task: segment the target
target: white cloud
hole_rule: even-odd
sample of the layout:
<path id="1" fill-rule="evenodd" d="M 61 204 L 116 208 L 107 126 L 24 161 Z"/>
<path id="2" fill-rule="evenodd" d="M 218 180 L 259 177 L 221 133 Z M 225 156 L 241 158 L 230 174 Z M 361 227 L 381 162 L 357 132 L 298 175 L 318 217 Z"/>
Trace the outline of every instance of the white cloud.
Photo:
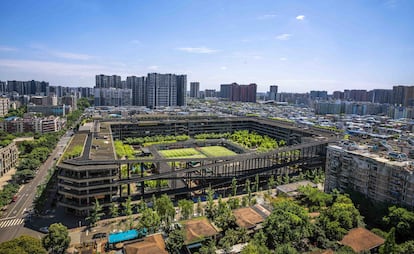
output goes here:
<path id="1" fill-rule="evenodd" d="M 281 61 L 285 61 L 289 60 L 285 57 L 282 57 L 278 59 Z"/>
<path id="2" fill-rule="evenodd" d="M 189 53 L 206 54 L 210 54 L 218 52 L 218 50 L 205 47 L 180 47 L 182 48 L 177 48 L 178 50 L 183 51 Z"/>
<path id="3" fill-rule="evenodd" d="M 305 19 L 305 16 L 303 15 L 298 15 L 296 18 L 296 19 L 301 21 Z"/>
<path id="4" fill-rule="evenodd" d="M 285 34 L 281 34 L 277 36 L 276 35 L 276 39 L 281 40 L 289 40 L 292 35 L 287 33 L 283 33 Z"/>
<path id="5" fill-rule="evenodd" d="M 0 51 L 9 52 L 13 51 L 17 51 L 17 48 L 6 46 L 0 45 Z"/>
<path id="6" fill-rule="evenodd" d="M 220 69 L 223 70 L 227 70 L 227 67 L 225 66 L 221 66 Z"/>
<path id="7" fill-rule="evenodd" d="M 158 70 L 159 68 L 159 66 L 155 65 L 151 65 L 153 66 L 148 66 L 148 69 L 151 70 Z"/>
<path id="8" fill-rule="evenodd" d="M 272 19 L 278 16 L 275 14 L 266 14 L 264 15 L 258 16 L 257 19 L 262 20 Z"/>

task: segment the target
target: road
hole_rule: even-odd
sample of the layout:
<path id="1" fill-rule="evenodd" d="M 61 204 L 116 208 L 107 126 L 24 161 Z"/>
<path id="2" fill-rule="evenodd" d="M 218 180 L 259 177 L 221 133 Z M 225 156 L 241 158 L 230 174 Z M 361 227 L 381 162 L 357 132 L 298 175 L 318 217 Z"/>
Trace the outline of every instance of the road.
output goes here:
<path id="1" fill-rule="evenodd" d="M 40 166 L 34 179 L 30 182 L 21 186 L 20 190 L 16 195 L 18 196 L 17 200 L 9 205 L 3 214 L 0 219 L 0 242 L 11 240 L 23 234 L 33 236 L 39 238 L 43 236 L 43 234 L 26 227 L 25 226 L 25 220 L 29 217 L 28 211 L 32 209 L 33 201 L 36 194 L 36 189 L 38 185 L 42 184 L 48 172 L 48 169 L 52 168 L 63 152 L 70 139 L 72 132 L 70 130 L 64 134 L 51 154 L 45 162 Z"/>

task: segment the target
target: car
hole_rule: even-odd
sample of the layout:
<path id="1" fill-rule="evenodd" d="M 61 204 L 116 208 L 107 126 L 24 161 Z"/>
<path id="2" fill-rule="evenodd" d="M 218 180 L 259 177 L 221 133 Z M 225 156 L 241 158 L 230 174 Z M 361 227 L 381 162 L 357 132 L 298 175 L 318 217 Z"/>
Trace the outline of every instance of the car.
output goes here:
<path id="1" fill-rule="evenodd" d="M 46 234 L 49 232 L 48 227 L 43 227 L 39 228 L 39 231 Z"/>
<path id="2" fill-rule="evenodd" d="M 14 196 L 12 199 L 12 202 L 16 202 L 18 198 L 18 196 Z"/>
<path id="3" fill-rule="evenodd" d="M 106 238 L 107 234 L 105 233 L 97 233 L 93 235 L 92 238 L 93 239 L 97 239 Z"/>

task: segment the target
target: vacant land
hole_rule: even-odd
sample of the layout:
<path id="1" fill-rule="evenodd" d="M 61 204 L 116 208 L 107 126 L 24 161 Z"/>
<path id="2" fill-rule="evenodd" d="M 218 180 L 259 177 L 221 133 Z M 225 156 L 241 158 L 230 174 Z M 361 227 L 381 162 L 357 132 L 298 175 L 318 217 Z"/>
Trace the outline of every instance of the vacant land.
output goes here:
<path id="1" fill-rule="evenodd" d="M 213 157 L 230 156 L 237 155 L 236 153 L 224 147 L 220 146 L 210 146 L 208 147 L 202 147 L 201 146 L 200 151 L 208 157 Z"/>

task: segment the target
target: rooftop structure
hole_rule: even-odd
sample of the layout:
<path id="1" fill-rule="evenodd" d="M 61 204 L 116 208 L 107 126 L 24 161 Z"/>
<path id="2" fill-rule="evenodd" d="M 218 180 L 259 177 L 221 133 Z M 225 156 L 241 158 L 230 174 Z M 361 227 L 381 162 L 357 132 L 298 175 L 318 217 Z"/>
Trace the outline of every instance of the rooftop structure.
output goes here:
<path id="1" fill-rule="evenodd" d="M 255 228 L 260 224 L 270 215 L 270 211 L 269 211 L 265 208 L 262 206 L 257 204 L 256 206 L 250 207 L 240 208 L 233 211 L 234 216 L 235 214 L 236 220 L 236 224 L 240 227 L 242 227 L 250 230 Z"/>
<path id="2" fill-rule="evenodd" d="M 347 246 L 351 247 L 356 253 L 359 253 L 363 251 L 369 251 L 378 247 L 384 243 L 385 242 L 383 238 L 379 236 L 364 228 L 354 228 L 349 231 L 344 237 L 340 243 Z"/>
<path id="3" fill-rule="evenodd" d="M 185 242 L 183 242 L 187 245 L 202 241 L 206 238 L 213 237 L 218 234 L 218 230 L 211 224 L 207 218 L 195 218 L 197 219 L 188 220 L 184 222 L 183 222 L 185 233 Z"/>
<path id="4" fill-rule="evenodd" d="M 133 243 L 124 245 L 124 249 L 126 254 L 168 254 L 168 253 L 165 249 L 165 243 L 162 235 L 160 234 L 156 234 L 146 237 L 140 241 Z"/>

